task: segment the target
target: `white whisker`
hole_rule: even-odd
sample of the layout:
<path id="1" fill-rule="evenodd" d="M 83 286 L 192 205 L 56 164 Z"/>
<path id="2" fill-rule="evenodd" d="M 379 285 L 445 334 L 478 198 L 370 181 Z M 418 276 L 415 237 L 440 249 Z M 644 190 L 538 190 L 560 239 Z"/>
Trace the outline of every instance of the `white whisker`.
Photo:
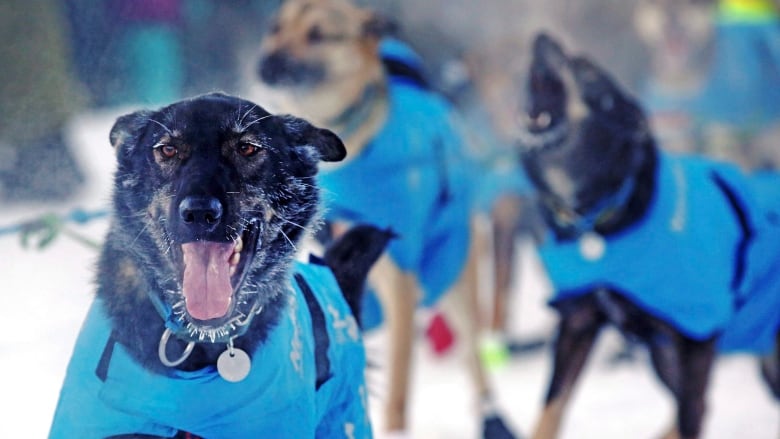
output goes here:
<path id="1" fill-rule="evenodd" d="M 254 120 L 247 125 L 242 127 L 240 131 L 244 131 L 253 125 L 265 119 L 272 117 L 274 115 L 269 114 L 269 115 L 264 116 Z"/>
<path id="2" fill-rule="evenodd" d="M 169 135 L 173 136 L 173 132 L 166 126 L 160 122 L 150 118 L 148 120 L 154 123 L 155 123 L 164 129 Z"/>

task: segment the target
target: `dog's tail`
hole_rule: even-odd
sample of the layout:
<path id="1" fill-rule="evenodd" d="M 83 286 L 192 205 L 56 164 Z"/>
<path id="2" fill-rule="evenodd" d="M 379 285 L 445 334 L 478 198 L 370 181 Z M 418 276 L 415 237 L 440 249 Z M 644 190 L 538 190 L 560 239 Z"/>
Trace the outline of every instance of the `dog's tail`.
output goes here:
<path id="1" fill-rule="evenodd" d="M 353 227 L 329 245 L 326 250 L 323 257 L 326 265 L 331 269 L 352 312 L 359 324 L 361 323 L 360 314 L 361 303 L 367 277 L 371 268 L 384 251 L 390 240 L 398 236 L 390 228 L 385 230 L 369 225 L 358 225 Z"/>

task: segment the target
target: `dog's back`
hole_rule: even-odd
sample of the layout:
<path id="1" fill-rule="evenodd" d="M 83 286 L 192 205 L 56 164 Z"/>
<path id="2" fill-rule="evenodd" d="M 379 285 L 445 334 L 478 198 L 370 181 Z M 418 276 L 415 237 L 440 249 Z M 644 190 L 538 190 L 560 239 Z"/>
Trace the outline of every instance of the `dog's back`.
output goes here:
<path id="1" fill-rule="evenodd" d="M 364 222 L 392 228 L 400 237 L 389 246 L 390 254 L 403 270 L 418 273 L 426 290 L 425 305 L 431 305 L 454 282 L 465 261 L 468 237 L 469 185 L 462 153 L 462 140 L 453 125 L 451 110 L 441 98 L 403 79 L 390 81 L 389 90 L 390 110 L 385 124 L 360 154 L 341 166 L 324 169 L 318 177 L 326 191 L 323 197 L 327 207 L 326 218 L 338 221 Z"/>

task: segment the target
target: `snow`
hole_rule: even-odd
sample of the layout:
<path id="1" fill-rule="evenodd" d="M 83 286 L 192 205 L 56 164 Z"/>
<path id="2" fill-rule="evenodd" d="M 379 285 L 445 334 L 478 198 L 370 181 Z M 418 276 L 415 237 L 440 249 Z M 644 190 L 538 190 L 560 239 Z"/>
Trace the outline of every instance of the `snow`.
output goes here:
<path id="1" fill-rule="evenodd" d="M 4 374 L 0 375 L 0 412 L 4 414 L 0 429 L 1 438 L 42 438 L 46 437 L 72 347 L 93 293 L 93 277 L 97 252 L 63 236 L 43 251 L 21 248 L 18 236 L 0 235 L 0 352 Z M 641 354 L 641 361 L 613 366 L 606 361 L 619 345 L 619 337 L 612 331 L 604 333 L 579 383 L 563 427 L 562 438 L 602 438 L 657 437 L 671 422 L 674 407 Z M 410 420 L 414 438 L 473 438 L 478 436 L 471 385 L 456 351 L 444 357 L 435 356 L 421 337 L 416 345 Z M 718 359 L 711 381 L 704 438 L 777 439 L 780 435 L 780 409 L 760 379 L 755 359 L 748 356 L 731 356 Z M 47 212 L 67 212 L 74 206 L 95 209 L 107 206 L 114 159 L 107 135 L 115 117 L 124 111 L 82 115 L 74 121 L 69 137 L 86 169 L 90 185 L 71 202 L 4 207 L 0 213 L 0 227 Z M 528 435 L 540 409 L 549 372 L 550 358 L 547 349 L 512 359 L 507 366 L 490 372 L 502 411 L 516 430 Z M 513 317 L 513 333 L 521 338 L 550 334 L 555 318 L 543 304 L 546 291 L 545 279 L 529 246 L 521 244 L 522 256 L 519 261 Z M 380 400 L 385 381 L 381 367 L 368 372 L 373 419 L 381 426 Z M 77 230 L 99 240 L 104 235 L 108 222 L 101 218 Z M 381 360 L 384 334 L 380 331 L 366 337 L 370 355 Z"/>

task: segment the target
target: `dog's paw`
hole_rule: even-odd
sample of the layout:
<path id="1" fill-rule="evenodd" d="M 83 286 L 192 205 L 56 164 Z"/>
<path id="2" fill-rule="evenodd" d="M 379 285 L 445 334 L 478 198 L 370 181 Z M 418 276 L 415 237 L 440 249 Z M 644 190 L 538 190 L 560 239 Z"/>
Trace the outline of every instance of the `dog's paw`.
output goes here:
<path id="1" fill-rule="evenodd" d="M 483 419 L 482 437 L 485 439 L 521 439 L 520 437 L 515 435 L 506 424 L 500 416 L 496 415 L 491 415 Z"/>

